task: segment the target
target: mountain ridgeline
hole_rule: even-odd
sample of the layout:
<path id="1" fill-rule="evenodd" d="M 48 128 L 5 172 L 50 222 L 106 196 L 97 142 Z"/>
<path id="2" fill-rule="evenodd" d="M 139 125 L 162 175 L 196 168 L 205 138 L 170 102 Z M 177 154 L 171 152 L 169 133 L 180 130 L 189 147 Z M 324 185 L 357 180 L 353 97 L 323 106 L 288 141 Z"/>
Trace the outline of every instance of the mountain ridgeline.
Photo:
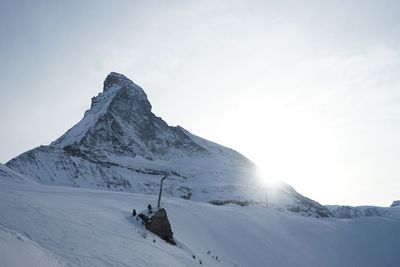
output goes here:
<path id="1" fill-rule="evenodd" d="M 138 86 L 121 74 L 111 73 L 104 82 L 103 93 L 92 99 L 91 109 L 87 111 L 83 120 L 56 141 L 50 145 L 74 151 L 96 151 L 96 154 L 103 154 L 109 153 L 119 156 L 135 157 L 140 156 L 149 160 L 168 159 L 175 156 L 183 157 L 204 156 L 211 154 L 206 148 L 196 143 L 184 129 L 179 127 L 172 127 L 151 112 L 152 107 L 144 91 Z"/>
<path id="2" fill-rule="evenodd" d="M 238 152 L 194 135 L 183 128 L 170 126 L 163 120 L 152 112 L 152 107 L 143 89 L 121 74 L 112 72 L 108 75 L 104 82 L 103 91 L 93 98 L 90 109 L 86 111 L 81 121 L 48 146 L 40 146 L 24 153 L 6 163 L 7 167 L 19 172 L 43 184 L 63 185 L 124 191 L 148 194 L 158 194 L 160 178 L 169 173 L 165 184 L 165 193 L 170 196 L 178 197 L 217 204 L 234 203 L 244 205 L 251 203 L 263 203 L 265 199 L 265 188 L 260 187 L 254 164 Z M 331 216 L 330 211 L 316 202 L 301 195 L 288 185 L 284 184 L 274 192 L 270 192 L 269 200 L 272 206 L 283 206 L 293 211 L 320 216 Z"/>

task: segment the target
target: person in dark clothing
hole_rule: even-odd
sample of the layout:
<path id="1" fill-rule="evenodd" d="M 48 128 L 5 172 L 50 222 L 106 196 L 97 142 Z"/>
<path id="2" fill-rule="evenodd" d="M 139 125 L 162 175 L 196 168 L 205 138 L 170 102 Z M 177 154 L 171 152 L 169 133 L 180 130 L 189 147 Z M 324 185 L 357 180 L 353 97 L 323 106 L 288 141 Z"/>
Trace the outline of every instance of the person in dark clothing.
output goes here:
<path id="1" fill-rule="evenodd" d="M 133 209 L 132 214 L 133 217 L 137 215 L 135 214 L 137 214 L 135 209 Z"/>
<path id="2" fill-rule="evenodd" d="M 142 213 L 141 212 L 138 216 L 142 221 L 142 226 L 143 224 L 147 225 L 147 223 L 148 223 L 150 219 L 145 215 Z"/>

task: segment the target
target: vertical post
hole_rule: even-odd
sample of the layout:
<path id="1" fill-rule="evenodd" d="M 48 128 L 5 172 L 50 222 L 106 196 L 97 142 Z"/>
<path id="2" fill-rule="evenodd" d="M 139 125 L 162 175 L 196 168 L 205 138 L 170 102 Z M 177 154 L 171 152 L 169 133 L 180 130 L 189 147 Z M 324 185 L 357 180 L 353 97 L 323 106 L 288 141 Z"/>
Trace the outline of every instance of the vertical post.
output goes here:
<path id="1" fill-rule="evenodd" d="M 168 177 L 168 174 L 166 174 L 161 180 L 160 185 L 160 189 L 158 201 L 157 207 L 160 208 L 160 204 L 162 192 L 163 181 Z"/>
<path id="2" fill-rule="evenodd" d="M 266 208 L 268 208 L 268 191 L 266 187 Z"/>

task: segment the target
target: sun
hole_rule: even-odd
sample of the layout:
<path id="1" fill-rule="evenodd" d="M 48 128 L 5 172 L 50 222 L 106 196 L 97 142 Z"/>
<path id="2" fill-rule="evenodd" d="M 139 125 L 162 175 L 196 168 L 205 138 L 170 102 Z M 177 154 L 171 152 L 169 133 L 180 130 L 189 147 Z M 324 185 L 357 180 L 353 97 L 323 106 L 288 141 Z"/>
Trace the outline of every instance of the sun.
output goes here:
<path id="1" fill-rule="evenodd" d="M 274 176 L 273 177 L 267 169 L 268 168 L 263 168 L 262 165 L 258 164 L 257 163 L 256 172 L 257 181 L 261 187 L 269 188 L 273 188 L 277 186 L 281 181 Z"/>
<path id="2" fill-rule="evenodd" d="M 257 175 L 262 186 L 271 187 L 275 187 L 282 182 L 286 182 L 296 188 L 311 194 L 316 195 L 320 193 L 316 184 L 321 185 L 323 179 L 334 178 L 337 167 L 339 154 L 337 140 L 334 130 L 324 123 L 322 119 L 314 114 L 287 106 L 285 110 L 276 106 L 274 111 L 268 109 L 258 113 L 262 115 L 252 117 L 252 125 L 257 128 L 252 134 L 252 138 L 248 141 L 246 154 L 254 161 L 258 168 Z"/>

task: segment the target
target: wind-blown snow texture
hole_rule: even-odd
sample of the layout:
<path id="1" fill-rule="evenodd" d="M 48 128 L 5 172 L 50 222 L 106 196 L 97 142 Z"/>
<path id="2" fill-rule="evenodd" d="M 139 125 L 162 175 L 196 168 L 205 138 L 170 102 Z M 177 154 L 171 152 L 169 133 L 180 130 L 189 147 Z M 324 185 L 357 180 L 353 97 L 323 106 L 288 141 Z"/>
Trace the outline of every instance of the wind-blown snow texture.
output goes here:
<path id="1" fill-rule="evenodd" d="M 149 232 L 145 232 L 144 228 L 135 218 L 130 216 L 132 209 L 143 210 L 150 202 L 154 207 L 157 197 L 148 195 L 120 192 L 34 184 L 26 182 L 15 182 L 0 175 L 0 266 L 72 266 L 96 267 L 109 266 L 200 266 L 199 259 L 206 266 L 297 266 L 301 267 L 326 266 L 397 266 L 400 261 L 398 250 L 400 246 L 400 208 L 387 208 L 388 217 L 379 217 L 348 219 L 306 217 L 253 205 L 246 207 L 234 205 L 218 206 L 175 198 L 164 198 L 163 205 L 168 212 L 177 246 L 172 246 Z"/>
<path id="2" fill-rule="evenodd" d="M 151 112 L 152 107 L 143 89 L 121 74 L 111 72 L 105 80 L 102 93 L 92 99 L 91 107 L 85 114 L 82 120 L 58 139 L 47 146 L 41 146 L 27 152 L 9 161 L 7 166 L 43 184 L 68 185 L 90 188 L 99 188 L 157 195 L 160 179 L 166 172 L 171 174 L 165 183 L 165 194 L 172 196 L 199 201 L 220 204 L 234 202 L 243 205 L 250 203 L 260 203 L 265 201 L 265 189 L 260 187 L 254 164 L 242 155 L 235 151 L 196 136 L 181 127 L 172 127 Z M 330 216 L 330 211 L 316 202 L 302 196 L 288 185 L 282 185 L 279 193 L 270 192 L 269 200 L 271 206 L 289 208 L 290 210 L 313 216 Z"/>

